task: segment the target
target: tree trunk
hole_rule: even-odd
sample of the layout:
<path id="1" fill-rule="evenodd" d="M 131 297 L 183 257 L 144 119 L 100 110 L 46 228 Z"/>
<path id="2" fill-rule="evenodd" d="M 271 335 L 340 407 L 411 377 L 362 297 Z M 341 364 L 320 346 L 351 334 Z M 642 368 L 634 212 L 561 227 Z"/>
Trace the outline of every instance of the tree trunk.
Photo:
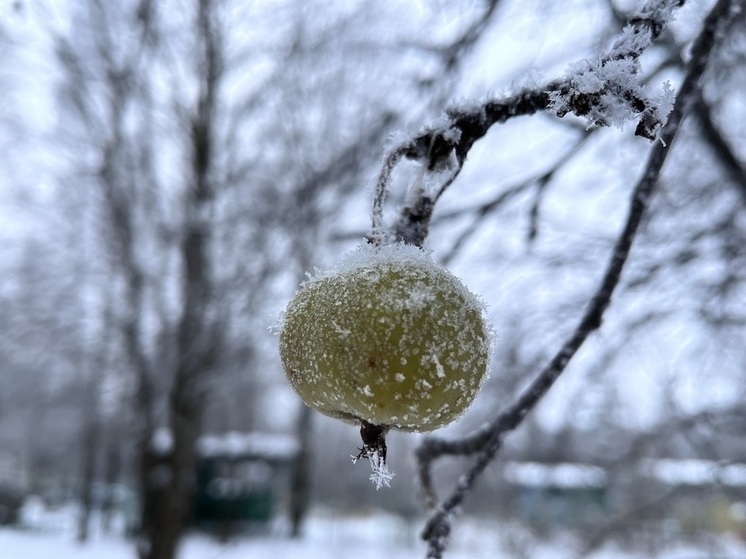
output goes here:
<path id="1" fill-rule="evenodd" d="M 172 486 L 173 479 L 171 465 L 171 449 L 157 448 L 152 439 L 140 441 L 140 475 L 143 481 L 143 486 L 141 490 L 142 500 L 142 520 L 141 531 L 138 543 L 138 554 L 141 559 L 173 559 L 176 555 L 176 550 L 182 522 L 171 514 L 172 504 L 169 494 L 174 493 L 168 489 Z"/>
<path id="2" fill-rule="evenodd" d="M 302 404 L 296 428 L 299 445 L 299 451 L 293 463 L 290 492 L 289 507 L 289 513 L 291 525 L 291 537 L 296 538 L 301 536 L 304 521 L 310 505 L 311 467 L 311 451 L 313 424 L 312 420 L 313 414 L 312 409 Z"/>
<path id="3" fill-rule="evenodd" d="M 203 393 L 196 381 L 208 370 L 208 364 L 201 359 L 194 363 L 182 361 L 171 393 L 170 406 L 170 420 L 171 425 L 169 446 L 163 449 L 149 441 L 141 442 L 141 476 L 144 481 L 142 539 L 138 549 L 141 559 L 175 559 L 180 538 L 189 520 L 194 489 L 197 456 L 196 444 L 201 431 L 203 404 Z"/>
<path id="4" fill-rule="evenodd" d="M 214 364 L 222 331 L 216 316 L 211 278 L 209 215 L 215 192 L 210 179 L 213 157 L 213 132 L 218 84 L 222 65 L 218 33 L 210 0 L 199 0 L 197 18 L 198 36 L 200 40 L 200 65 L 202 80 L 199 96 L 191 124 L 192 182 L 185 195 L 185 225 L 179 248 L 183 273 L 182 313 L 176 333 L 176 358 L 173 382 L 168 403 L 170 432 L 172 439 L 171 451 L 163 456 L 148 456 L 145 448 L 144 472 L 151 487 L 150 502 L 151 516 L 146 527 L 148 540 L 146 559 L 174 559 L 180 538 L 189 518 L 194 487 L 197 456 L 196 443 L 201 433 L 205 400 L 205 380 Z"/>
<path id="5" fill-rule="evenodd" d="M 99 429 L 94 402 L 88 403 L 95 408 L 87 412 L 82 435 L 82 465 L 81 488 L 79 504 L 80 508 L 78 520 L 77 539 L 80 543 L 86 542 L 89 537 L 90 518 L 93 506 L 93 484 L 95 480 L 95 461 L 99 438 Z"/>
<path id="6" fill-rule="evenodd" d="M 116 503 L 116 496 L 114 492 L 114 487 L 118 480 L 121 472 L 121 459 L 119 449 L 118 442 L 114 441 L 110 441 L 106 450 L 103 477 L 104 475 L 104 484 L 106 488 L 101 506 L 101 531 L 105 534 L 109 534 L 111 530 L 111 524 Z"/>

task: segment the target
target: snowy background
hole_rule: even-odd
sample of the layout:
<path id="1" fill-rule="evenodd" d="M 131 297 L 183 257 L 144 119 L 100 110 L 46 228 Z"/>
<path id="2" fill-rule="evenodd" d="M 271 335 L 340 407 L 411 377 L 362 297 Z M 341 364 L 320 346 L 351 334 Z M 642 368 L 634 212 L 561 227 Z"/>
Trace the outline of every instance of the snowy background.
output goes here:
<path id="1" fill-rule="evenodd" d="M 329 510 L 321 510 L 309 517 L 305 538 L 298 542 L 276 535 L 262 535 L 221 544 L 207 535 L 191 534 L 186 537 L 180 557 L 187 559 L 254 559 L 269 557 L 289 559 L 301 556 L 311 559 L 354 555 L 363 559 L 407 559 L 424 557 L 424 543 L 419 541 L 417 523 L 404 523 L 400 517 L 383 514 L 340 515 Z M 42 557 L 56 557 L 60 559 L 116 559 L 133 557 L 132 543 L 116 535 L 97 535 L 84 545 L 75 541 L 75 510 L 63 509 L 51 513 L 40 511 L 31 501 L 27 508 L 24 529 L 0 529 L 0 548 L 4 557 L 15 559 L 36 559 Z M 466 518 L 460 522 L 449 555 L 457 559 L 530 557 L 538 559 L 560 559 L 576 557 L 577 541 L 571 534 L 559 534 L 548 540 L 538 541 L 520 525 L 500 523 L 484 519 Z M 664 559 L 698 559 L 708 557 L 746 557 L 746 545 L 733 538 L 714 538 L 697 544 L 673 542 L 664 550 L 655 550 L 655 556 Z M 612 543 L 606 548 L 587 556 L 597 559 L 640 559 L 651 556 L 650 550 L 634 552 Z"/>
<path id="2" fill-rule="evenodd" d="M 452 103 L 464 107 L 563 77 L 570 68 L 592 65 L 611 48 L 636 4 L 628 0 L 379 2 L 277 1 L 216 3 L 214 14 L 222 66 L 214 97 L 207 95 L 196 8 L 188 2 L 12 1 L 0 3 L 0 501 L 25 501 L 16 524 L 0 527 L 0 557 L 134 557 L 134 543 L 116 522 L 103 533 L 94 502 L 85 543 L 78 543 L 85 480 L 138 495 L 141 441 L 168 450 L 172 397 L 187 350 L 217 347 L 200 382 L 203 438 L 202 451 L 227 433 L 252 433 L 272 442 L 256 452 L 273 458 L 293 457 L 298 441 L 310 442 L 302 465 L 311 500 L 301 539 L 288 539 L 293 498 L 287 464 L 276 467 L 273 516 L 261 533 L 220 544 L 215 534 L 188 533 L 180 557 L 423 557 L 421 510 L 414 453 L 422 435 L 392 433 L 388 444 L 393 488 L 374 491 L 366 465 L 349 463 L 360 443 L 357 428 L 304 411 L 281 369 L 273 326 L 307 270 L 331 267 L 370 231 L 372 186 L 386 148 L 438 120 Z M 513 434 L 465 504 L 448 557 L 672 557 L 746 557 L 746 407 L 746 129 L 746 16 L 741 12 L 721 34 L 692 115 L 681 129 L 603 326 L 587 341 L 551 392 Z M 633 134 L 635 126 L 589 127 L 586 119 L 545 113 L 497 125 L 471 150 L 463 171 L 436 207 L 427 248 L 484 301 L 497 336 L 489 379 L 468 414 L 437 434 L 453 438 L 481 425 L 514 399 L 570 334 L 600 279 L 651 145 Z M 640 80 L 652 94 L 680 86 L 690 47 L 713 0 L 689 0 L 657 42 L 640 58 Z M 187 313 L 183 242 L 196 224 L 208 233 L 201 270 L 211 289 L 189 344 L 178 340 Z M 390 224 L 420 168 L 406 161 L 396 170 L 384 216 Z M 436 465 L 435 480 L 444 495 L 467 465 L 456 458 Z M 193 156 L 205 136 L 211 142 L 206 172 Z M 214 192 L 207 202 L 194 198 L 196 176 Z"/>

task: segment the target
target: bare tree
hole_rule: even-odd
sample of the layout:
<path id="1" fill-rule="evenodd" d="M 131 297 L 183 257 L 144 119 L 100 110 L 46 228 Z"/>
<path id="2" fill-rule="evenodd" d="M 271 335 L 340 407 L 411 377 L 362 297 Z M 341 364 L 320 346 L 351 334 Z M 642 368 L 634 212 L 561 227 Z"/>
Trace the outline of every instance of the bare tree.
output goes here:
<path id="1" fill-rule="evenodd" d="M 98 190 L 101 253 L 110 255 L 113 274 L 103 279 L 120 287 L 123 304 L 117 309 L 119 333 L 135 382 L 134 404 L 139 424 L 138 437 L 143 503 L 143 538 L 140 550 L 142 557 L 173 557 L 189 513 L 196 456 L 195 443 L 201 431 L 206 385 L 219 350 L 221 334 L 213 284 L 214 274 L 210 259 L 211 209 L 217 188 L 214 179 L 214 131 L 217 91 L 223 69 L 222 48 L 214 7 L 204 2 L 195 5 L 192 17 L 197 94 L 193 100 L 176 99 L 176 125 L 184 131 L 183 157 L 188 166 L 183 185 L 165 184 L 156 169 L 157 149 L 154 120 L 156 108 L 143 52 L 169 37 L 160 36 L 155 8 L 147 4 L 123 6 L 115 10 L 92 1 L 79 15 L 81 25 L 90 25 L 91 34 L 73 39 L 92 41 L 95 55 L 83 54 L 73 40 L 59 37 L 57 53 L 69 78 L 62 90 L 80 134 L 100 151 L 100 165 L 91 182 Z M 116 25 L 126 25 L 131 20 L 138 39 L 130 44 L 116 43 L 114 35 L 122 36 Z M 128 112 L 133 110 L 143 117 L 134 133 L 130 127 Z M 172 289 L 179 294 L 173 308 L 166 301 Z M 173 213 L 164 210 L 169 203 L 178 204 Z M 95 100 L 100 94 L 105 101 L 103 107 Z M 158 447 L 159 426 L 163 434 Z"/>

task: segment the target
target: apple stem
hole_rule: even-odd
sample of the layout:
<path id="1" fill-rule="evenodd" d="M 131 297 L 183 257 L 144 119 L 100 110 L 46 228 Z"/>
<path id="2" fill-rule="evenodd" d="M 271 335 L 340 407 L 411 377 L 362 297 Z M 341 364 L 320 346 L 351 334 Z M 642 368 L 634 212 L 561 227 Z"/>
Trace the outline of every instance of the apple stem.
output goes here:
<path id="1" fill-rule="evenodd" d="M 382 460 L 385 464 L 387 451 L 386 440 L 386 435 L 388 431 L 388 426 L 382 425 L 374 425 L 362 419 L 361 424 L 360 432 L 363 443 L 363 447 L 360 451 L 358 457 L 368 457 L 376 453 Z"/>

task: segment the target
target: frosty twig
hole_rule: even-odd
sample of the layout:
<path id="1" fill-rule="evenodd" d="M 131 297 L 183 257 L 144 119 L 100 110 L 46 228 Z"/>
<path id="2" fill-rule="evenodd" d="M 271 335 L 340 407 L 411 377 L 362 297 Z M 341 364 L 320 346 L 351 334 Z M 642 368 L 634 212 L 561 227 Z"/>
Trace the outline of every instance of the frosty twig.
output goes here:
<path id="1" fill-rule="evenodd" d="M 667 26 L 674 10 L 684 4 L 685 0 L 661 0 L 641 9 L 631 20 L 606 54 L 593 61 L 583 60 L 571 66 L 567 76 L 539 88 L 526 89 L 508 97 L 489 100 L 481 104 L 451 107 L 436 123 L 406 142 L 399 143 L 387 152 L 376 182 L 373 203 L 371 240 L 376 244 L 385 244 L 388 240 L 396 240 L 421 245 L 427 233 L 434 203 L 456 179 L 474 143 L 483 137 L 493 125 L 503 123 L 512 118 L 549 110 L 562 117 L 570 113 L 586 119 L 588 126 L 622 126 L 626 121 L 637 119 L 636 135 L 652 140 L 657 139 L 672 105 L 673 93 L 666 85 L 660 95 L 651 94 L 639 81 L 639 58 Z M 402 158 L 418 161 L 430 174 L 449 169 L 449 174 L 435 195 L 423 194 L 419 202 L 408 203 L 402 210 L 395 228 L 395 239 L 387 238 L 383 224 L 383 207 L 393 171 Z"/>
<path id="2" fill-rule="evenodd" d="M 372 214 L 371 235 L 373 243 L 378 245 L 382 244 L 386 244 L 385 240 L 386 236 L 383 226 L 383 207 L 389 187 L 392 172 L 405 153 L 401 146 L 393 149 L 385 155 L 380 172 L 375 185 Z"/>

